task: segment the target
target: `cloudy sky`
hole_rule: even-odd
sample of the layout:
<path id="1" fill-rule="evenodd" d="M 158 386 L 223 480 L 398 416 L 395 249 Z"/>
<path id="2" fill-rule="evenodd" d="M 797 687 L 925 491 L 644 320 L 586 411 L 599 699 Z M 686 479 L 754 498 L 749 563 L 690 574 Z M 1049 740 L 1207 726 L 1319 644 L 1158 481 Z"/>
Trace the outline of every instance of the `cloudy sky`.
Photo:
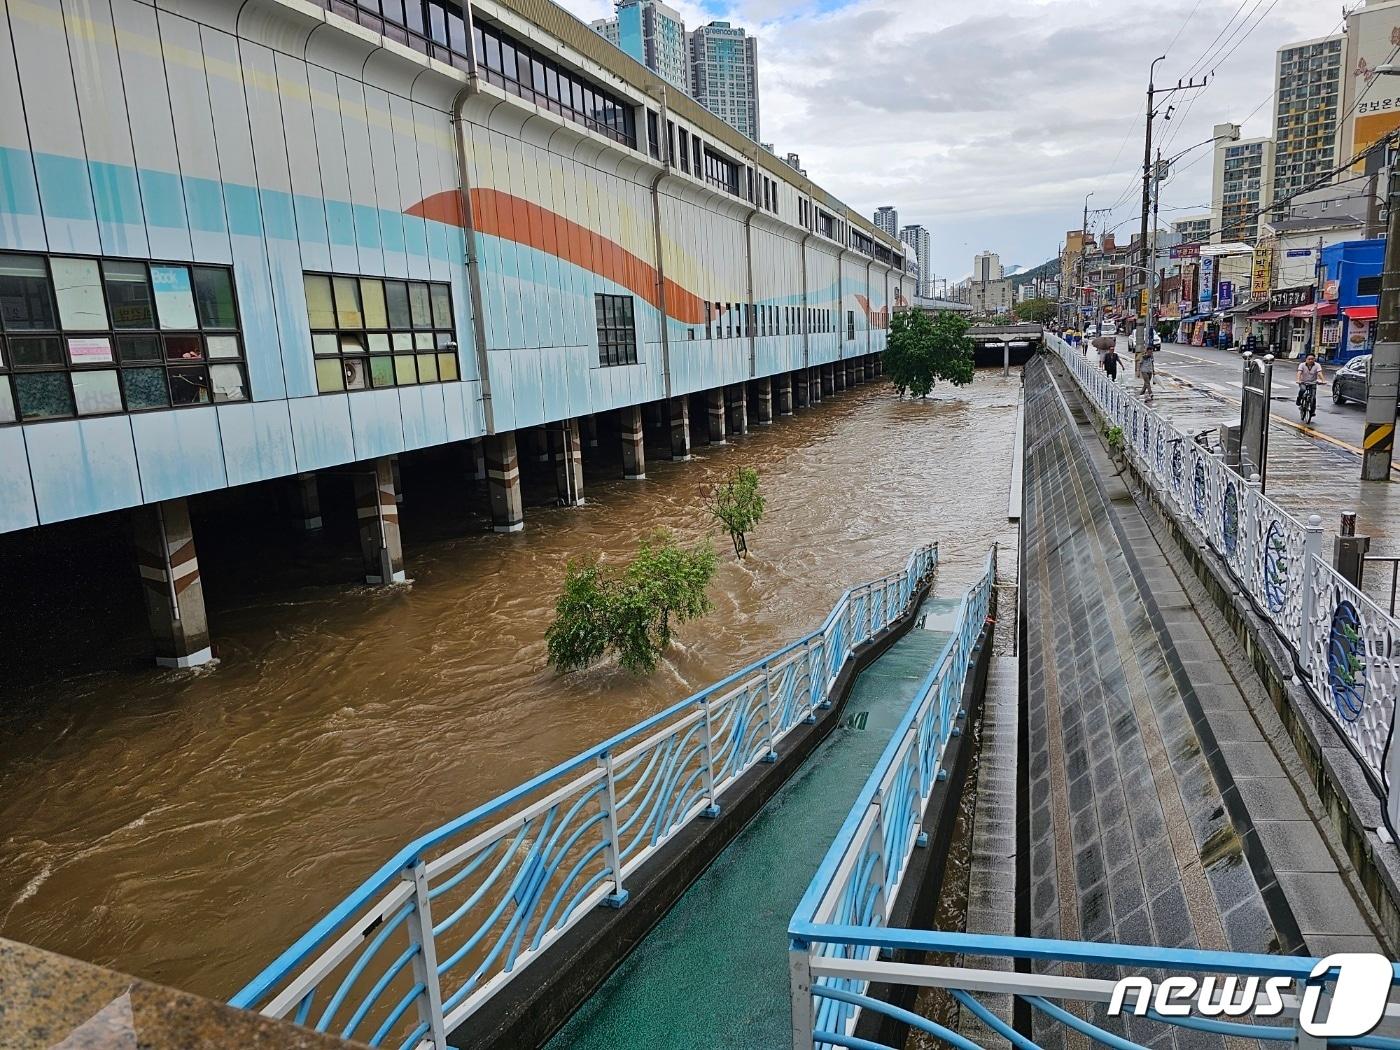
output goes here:
<path id="1" fill-rule="evenodd" d="M 1158 84 L 1215 71 L 1207 90 L 1178 95 L 1173 118 L 1157 126 L 1166 157 L 1209 138 L 1214 123 L 1241 122 L 1245 137 L 1271 133 L 1274 52 L 1285 43 L 1336 32 L 1341 26 L 1340 0 L 702 0 L 670 0 L 691 27 L 724 18 L 759 34 L 762 137 L 781 153 L 796 151 L 814 180 L 868 216 L 880 204 L 896 204 L 902 223 L 920 222 L 932 231 L 935 274 L 957 278 L 970 273 L 973 255 L 984 247 L 1000 252 L 1004 263 L 1032 266 L 1056 254 L 1066 229 L 1078 228 L 1085 194 L 1093 191 L 1090 208 L 1112 208 L 1107 224 L 1135 230 L 1143 144 L 1143 109 L 1148 66 L 1161 53 Z M 1162 219 L 1208 210 L 1212 151 L 1205 146 L 1184 155 L 1162 194 Z M 611 13 L 612 0 L 559 0 L 585 21 Z"/>

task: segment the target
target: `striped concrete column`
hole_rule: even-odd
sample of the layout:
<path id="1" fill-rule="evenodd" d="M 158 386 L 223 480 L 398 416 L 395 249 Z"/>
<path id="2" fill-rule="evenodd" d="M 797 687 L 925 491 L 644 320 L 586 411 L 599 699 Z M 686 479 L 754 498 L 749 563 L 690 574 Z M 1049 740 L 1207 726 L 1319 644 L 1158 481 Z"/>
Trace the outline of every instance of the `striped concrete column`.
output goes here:
<path id="1" fill-rule="evenodd" d="M 808 369 L 799 369 L 790 375 L 790 386 L 794 407 L 799 409 L 808 407 L 810 387 L 810 373 Z"/>
<path id="2" fill-rule="evenodd" d="M 839 361 L 823 366 L 823 392 L 832 394 L 845 389 L 845 371 L 843 362 Z M 830 380 L 828 385 L 828 376 Z"/>
<path id="3" fill-rule="evenodd" d="M 826 392 L 825 371 L 823 366 L 818 365 L 810 367 L 808 371 L 809 387 L 809 403 L 814 404 L 820 404 Z"/>
<path id="4" fill-rule="evenodd" d="M 691 457 L 690 406 L 688 394 L 670 398 L 671 457 L 672 461 L 688 461 Z"/>
<path id="5" fill-rule="evenodd" d="M 583 476 L 581 438 L 578 419 L 574 418 L 552 424 L 549 429 L 555 468 L 557 501 L 562 506 L 582 505 L 585 501 L 583 490 Z"/>
<path id="6" fill-rule="evenodd" d="M 403 502 L 403 488 L 401 478 L 399 459 L 397 455 L 389 456 L 391 474 L 395 503 L 400 506 Z"/>
<path id="7" fill-rule="evenodd" d="M 516 431 L 483 437 L 490 496 L 493 530 L 502 533 L 516 532 L 524 529 L 523 507 Z"/>
<path id="8" fill-rule="evenodd" d="M 854 359 L 848 359 L 844 362 L 845 382 L 846 387 L 854 387 L 859 381 L 860 372 L 857 366 L 858 362 Z"/>
<path id="9" fill-rule="evenodd" d="M 621 408 L 618 412 L 622 447 L 623 475 L 626 480 L 641 480 L 646 478 L 646 465 L 644 441 L 644 427 L 642 409 L 640 405 Z"/>
<path id="10" fill-rule="evenodd" d="M 760 425 L 771 425 L 774 417 L 774 406 L 773 385 L 770 378 L 767 377 L 752 381 L 751 385 L 755 392 L 756 422 Z"/>
<path id="11" fill-rule="evenodd" d="M 290 479 L 290 492 L 296 524 L 299 530 L 308 533 L 319 532 L 323 526 L 317 476 L 315 472 L 309 472 L 296 475 Z"/>
<path id="12" fill-rule="evenodd" d="M 551 435 L 549 426 L 530 427 L 529 432 L 537 462 L 542 463 L 551 463 Z"/>
<path id="13" fill-rule="evenodd" d="M 869 355 L 863 360 L 864 368 L 864 377 L 865 381 L 873 381 L 876 377 L 876 355 Z"/>
<path id="14" fill-rule="evenodd" d="M 186 499 L 178 498 L 131 510 L 137 561 L 155 649 L 155 661 L 159 666 L 185 668 L 206 664 L 213 660 L 200 574 Z"/>
<path id="15" fill-rule="evenodd" d="M 726 444 L 726 406 L 725 389 L 721 387 L 707 391 L 707 409 L 709 429 L 709 443 L 713 445 Z"/>
<path id="16" fill-rule="evenodd" d="M 883 353 L 874 355 L 875 375 L 878 377 L 883 376 L 884 372 L 883 365 Z"/>
<path id="17" fill-rule="evenodd" d="M 598 436 L 596 416 L 590 414 L 579 418 L 580 429 L 583 442 L 590 448 L 598 448 Z M 640 426 L 640 414 L 639 416 L 639 428 Z"/>
<path id="18" fill-rule="evenodd" d="M 748 427 L 747 387 L 744 382 L 728 389 L 727 394 L 729 405 L 729 430 L 738 437 L 747 433 Z"/>
<path id="19" fill-rule="evenodd" d="M 777 414 L 781 416 L 792 415 L 794 411 L 793 396 L 793 387 L 791 373 L 784 372 L 773 378 L 775 389 Z"/>
<path id="20" fill-rule="evenodd" d="M 380 457 L 357 468 L 354 478 L 357 512 L 365 577 L 367 583 L 377 584 L 403 582 L 406 578 L 403 559 L 392 457 Z"/>
<path id="21" fill-rule="evenodd" d="M 474 439 L 467 442 L 464 451 L 464 464 L 469 476 L 472 481 L 478 482 L 486 480 L 487 476 L 485 445 L 485 439 Z"/>

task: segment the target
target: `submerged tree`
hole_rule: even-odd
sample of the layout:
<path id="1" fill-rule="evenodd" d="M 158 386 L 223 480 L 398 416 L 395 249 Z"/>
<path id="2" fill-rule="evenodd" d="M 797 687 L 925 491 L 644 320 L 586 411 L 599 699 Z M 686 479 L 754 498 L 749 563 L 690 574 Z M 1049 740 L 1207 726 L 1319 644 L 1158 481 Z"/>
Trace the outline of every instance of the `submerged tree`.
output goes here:
<path id="1" fill-rule="evenodd" d="M 746 535 L 754 529 L 763 516 L 766 501 L 759 490 L 759 476 L 756 470 L 746 467 L 740 469 L 725 483 L 716 487 L 712 496 L 711 508 L 713 520 L 729 533 L 736 555 L 742 559 L 747 553 Z"/>
<path id="2" fill-rule="evenodd" d="M 938 380 L 944 380 L 958 386 L 970 383 L 974 375 L 973 341 L 968 337 L 968 322 L 961 316 L 945 311 L 932 317 L 922 310 L 906 310 L 895 314 L 891 322 L 884 358 L 884 370 L 902 398 L 906 392 L 916 397 L 926 397 Z"/>
<path id="3" fill-rule="evenodd" d="M 673 638 L 673 625 L 702 616 L 712 608 L 706 591 L 718 563 L 713 547 L 708 541 L 693 549 L 682 548 L 668 530 L 657 530 L 642 541 L 632 561 L 623 570 L 608 570 L 595 560 L 570 562 L 556 607 L 556 618 L 546 632 L 549 663 L 561 672 L 584 668 L 614 651 L 623 667 L 634 673 L 650 673 Z"/>

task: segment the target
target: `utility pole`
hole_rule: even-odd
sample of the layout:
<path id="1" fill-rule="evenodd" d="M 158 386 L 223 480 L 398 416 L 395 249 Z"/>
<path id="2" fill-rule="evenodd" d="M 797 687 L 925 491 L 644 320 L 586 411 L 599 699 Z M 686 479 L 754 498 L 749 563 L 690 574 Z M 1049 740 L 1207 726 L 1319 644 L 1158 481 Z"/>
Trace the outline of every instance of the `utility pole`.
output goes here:
<path id="1" fill-rule="evenodd" d="M 1400 179 L 1392 179 L 1387 194 L 1387 237 L 1379 299 L 1377 336 L 1370 366 L 1363 446 L 1362 480 L 1389 480 L 1394 444 L 1398 394 L 1400 394 Z"/>
<path id="2" fill-rule="evenodd" d="M 1155 260 L 1149 260 L 1147 243 L 1152 175 L 1152 129 L 1155 116 L 1155 100 L 1158 95 L 1169 96 L 1181 91 L 1204 87 L 1209 77 L 1203 78 L 1198 84 L 1194 79 L 1186 82 L 1178 80 L 1176 87 L 1157 90 L 1154 83 L 1156 63 L 1165 60 L 1165 55 L 1153 60 L 1149 70 L 1149 81 L 1147 89 L 1140 240 L 1141 264 L 1147 286 L 1148 306 L 1141 313 L 1138 324 L 1137 345 L 1140 351 L 1145 347 L 1145 340 L 1150 338 L 1146 331 L 1151 305 L 1151 277 Z"/>

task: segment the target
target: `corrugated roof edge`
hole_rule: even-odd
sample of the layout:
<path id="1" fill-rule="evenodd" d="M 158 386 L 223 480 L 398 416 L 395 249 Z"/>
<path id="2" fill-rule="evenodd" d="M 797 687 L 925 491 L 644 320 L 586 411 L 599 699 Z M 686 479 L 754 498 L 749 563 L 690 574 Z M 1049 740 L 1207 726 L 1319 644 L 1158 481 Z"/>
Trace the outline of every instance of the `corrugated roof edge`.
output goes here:
<path id="1" fill-rule="evenodd" d="M 668 108 L 701 128 L 715 138 L 768 172 L 797 187 L 874 239 L 899 253 L 903 243 L 888 235 L 863 216 L 748 138 L 608 41 L 575 16 L 550 0 L 491 0 L 497 4 L 559 39 L 580 54 L 617 74 L 634 88 L 653 98 L 661 88 L 667 88 Z"/>

